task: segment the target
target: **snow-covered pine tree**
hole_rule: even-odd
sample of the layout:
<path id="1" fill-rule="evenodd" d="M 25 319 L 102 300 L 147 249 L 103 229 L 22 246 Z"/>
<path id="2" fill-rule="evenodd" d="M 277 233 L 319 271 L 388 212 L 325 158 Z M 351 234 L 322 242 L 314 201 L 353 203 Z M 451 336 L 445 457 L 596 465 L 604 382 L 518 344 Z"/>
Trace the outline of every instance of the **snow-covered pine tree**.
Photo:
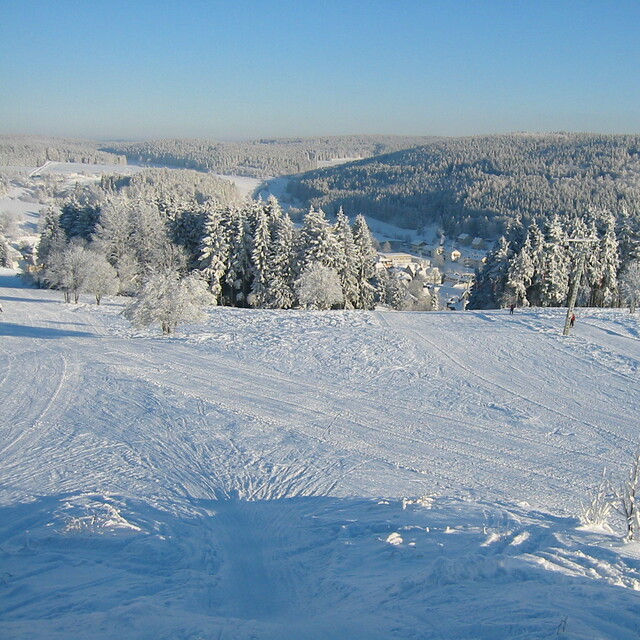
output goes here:
<path id="1" fill-rule="evenodd" d="M 156 206 L 148 202 L 138 201 L 131 204 L 130 214 L 133 223 L 132 227 L 131 242 L 136 254 L 137 261 L 141 266 L 142 273 L 147 274 L 157 272 L 161 265 L 166 262 L 166 257 L 170 252 L 171 243 L 165 222 Z"/>
<path id="2" fill-rule="evenodd" d="M 596 303 L 602 306 L 614 306 L 619 303 L 618 294 L 618 282 L 617 275 L 620 262 L 618 250 L 618 243 L 615 231 L 615 218 L 612 213 L 607 213 L 605 219 L 605 228 L 603 236 L 600 243 L 600 256 L 602 276 L 597 294 Z"/>
<path id="3" fill-rule="evenodd" d="M 489 252 L 486 263 L 483 268 L 476 273 L 470 295 L 468 309 L 486 309 L 499 307 L 505 290 L 510 258 L 512 254 L 510 246 L 505 237 L 501 236 L 493 250 Z"/>
<path id="4" fill-rule="evenodd" d="M 271 237 L 274 238 L 277 225 L 280 219 L 285 215 L 279 202 L 274 195 L 270 195 L 264 207 L 264 210 L 268 217 L 271 234 Z"/>
<path id="5" fill-rule="evenodd" d="M 209 286 L 215 304 L 219 304 L 221 300 L 223 279 L 226 273 L 229 256 L 229 243 L 227 235 L 228 227 L 225 222 L 228 218 L 229 207 L 223 210 L 215 201 L 209 201 L 205 206 L 206 214 L 205 231 L 201 242 L 200 259 L 200 270 Z"/>
<path id="6" fill-rule="evenodd" d="M 266 306 L 267 301 L 270 297 L 269 290 L 273 282 L 273 278 L 271 258 L 271 237 L 268 213 L 263 206 L 255 211 L 255 229 L 253 235 L 253 245 L 251 259 L 251 267 L 253 275 L 251 290 L 248 300 L 252 307 L 260 308 Z"/>
<path id="7" fill-rule="evenodd" d="M 62 251 L 66 243 L 65 233 L 59 223 L 59 211 L 50 206 L 46 211 L 41 226 L 41 231 L 36 251 L 39 266 L 46 268 L 49 261 L 49 255 L 53 252 L 58 252 Z"/>
<path id="8" fill-rule="evenodd" d="M 92 237 L 92 245 L 107 258 L 120 274 L 120 265 L 136 265 L 136 272 L 140 271 L 136 253 L 132 240 L 134 225 L 134 218 L 129 202 L 124 198 L 113 198 L 102 206 L 100 219 Z"/>
<path id="9" fill-rule="evenodd" d="M 636 260 L 627 264 L 620 276 L 619 283 L 622 300 L 629 305 L 631 314 L 635 312 L 637 306 L 640 305 L 640 260 Z"/>
<path id="10" fill-rule="evenodd" d="M 311 208 L 304 218 L 302 227 L 298 237 L 299 243 L 299 262 L 298 267 L 301 273 L 311 263 L 319 263 L 336 271 L 339 266 L 339 246 L 333 230 L 321 208 L 317 210 Z"/>
<path id="11" fill-rule="evenodd" d="M 284 214 L 276 221 L 271 251 L 271 259 L 272 279 L 265 305 L 270 308 L 289 309 L 294 306 L 296 297 L 294 289 L 294 264 L 296 257 L 296 249 L 295 228 L 291 219 L 288 215 Z"/>
<path id="12" fill-rule="evenodd" d="M 101 207 L 98 202 L 99 196 L 95 191 L 89 190 L 82 192 L 76 190 L 64 203 L 62 206 L 59 222 L 68 240 L 79 237 L 85 240 L 89 240 L 94 231 L 99 220 Z"/>
<path id="13" fill-rule="evenodd" d="M 202 205 L 199 205 L 195 200 L 176 211 L 171 211 L 168 220 L 168 227 L 171 241 L 183 249 L 187 257 L 187 266 L 190 271 L 198 268 L 200 257 L 200 245 L 205 232 L 205 225 L 208 210 Z"/>
<path id="14" fill-rule="evenodd" d="M 527 233 L 531 250 L 531 267 L 533 271 L 531 279 L 531 283 L 527 290 L 527 298 L 532 306 L 540 306 L 542 302 L 542 294 L 544 282 L 544 271 L 543 262 L 545 251 L 545 241 L 544 236 L 536 222 L 534 222 L 530 225 Z"/>
<path id="15" fill-rule="evenodd" d="M 389 306 L 397 310 L 403 310 L 408 296 L 408 280 L 402 277 L 402 274 L 395 272 L 390 275 L 386 280 L 386 284 L 384 302 Z"/>
<path id="16" fill-rule="evenodd" d="M 619 241 L 619 255 L 627 262 L 631 262 L 636 260 L 640 260 L 640 217 L 633 217 L 626 206 L 622 206 L 617 220 L 618 226 L 616 234 Z"/>
<path id="17" fill-rule="evenodd" d="M 229 210 L 230 215 L 229 224 L 229 252 L 225 280 L 229 303 L 233 306 L 247 306 L 247 297 L 251 289 L 251 281 L 252 277 L 251 266 L 252 239 L 247 217 L 247 207 L 234 207 Z"/>
<path id="18" fill-rule="evenodd" d="M 541 298 L 541 305 L 557 307 L 566 304 L 569 291 L 569 268 L 570 264 L 568 252 L 565 241 L 566 234 L 557 215 L 551 218 L 547 227 L 545 250 L 542 259 L 541 268 L 543 275 Z"/>
<path id="19" fill-rule="evenodd" d="M 531 239 L 528 235 L 520 251 L 514 256 L 510 262 L 508 270 L 504 302 L 509 302 L 524 306 L 528 306 L 527 290 L 531 285 L 534 273 L 534 267 L 532 255 Z"/>
<path id="20" fill-rule="evenodd" d="M 588 256 L 589 252 L 594 253 L 590 247 L 578 242 L 568 242 L 569 272 L 569 288 L 570 292 L 577 276 L 576 269 L 580 261 L 581 252 L 586 251 Z M 568 221 L 566 228 L 568 229 L 568 240 L 591 237 L 589 227 L 585 221 L 580 217 L 577 216 Z M 590 290 L 585 267 L 582 273 L 579 285 L 578 294 L 578 300 L 579 304 L 588 304 Z"/>
<path id="21" fill-rule="evenodd" d="M 341 283 L 344 296 L 344 308 L 347 309 L 357 308 L 360 300 L 360 290 L 358 284 L 358 258 L 352 229 L 350 225 L 349 221 L 341 206 L 336 217 L 336 222 L 334 226 L 334 232 L 338 242 L 339 249 L 337 270 Z"/>
<path id="22" fill-rule="evenodd" d="M 9 267 L 9 249 L 8 244 L 4 235 L 0 233 L 0 267 Z"/>
<path id="23" fill-rule="evenodd" d="M 602 259 L 601 247 L 595 244 L 588 249 L 578 248 L 578 250 L 587 250 L 584 271 L 584 276 L 580 296 L 582 303 L 588 306 L 598 306 L 599 292 L 604 276 L 604 265 Z M 589 225 L 587 233 L 585 237 L 598 237 L 595 221 L 592 220 Z"/>
<path id="24" fill-rule="evenodd" d="M 377 252 L 374 245 L 373 237 L 363 215 L 358 215 L 355 219 L 353 231 L 354 244 L 355 248 L 355 265 L 356 278 L 358 286 L 358 293 L 357 302 L 354 306 L 361 309 L 373 309 L 375 304 L 376 292 L 374 281 L 376 274 Z"/>

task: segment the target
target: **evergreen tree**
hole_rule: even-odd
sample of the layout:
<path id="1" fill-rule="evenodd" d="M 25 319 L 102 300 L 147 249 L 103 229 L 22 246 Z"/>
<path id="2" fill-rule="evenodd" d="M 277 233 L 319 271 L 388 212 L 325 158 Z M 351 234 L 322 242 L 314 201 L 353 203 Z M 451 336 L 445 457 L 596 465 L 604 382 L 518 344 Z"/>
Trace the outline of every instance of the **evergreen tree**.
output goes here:
<path id="1" fill-rule="evenodd" d="M 109 200 L 102 208 L 99 222 L 92 237 L 92 243 L 119 272 L 121 264 L 125 264 L 129 261 L 134 263 L 136 273 L 140 270 L 132 238 L 135 221 L 135 217 L 128 202 L 122 198 Z"/>
<path id="2" fill-rule="evenodd" d="M 233 306 L 247 306 L 247 297 L 251 289 L 251 263 L 252 239 L 247 217 L 247 209 L 243 208 L 230 208 L 229 231 L 229 249 L 226 275 L 225 280 L 227 287 L 229 303 Z"/>
<path id="3" fill-rule="evenodd" d="M 249 298 L 251 306 L 259 308 L 265 306 L 267 301 L 270 297 L 269 290 L 273 282 L 273 277 L 271 261 L 271 238 L 268 214 L 262 206 L 256 213 L 255 230 L 253 236 L 252 267 L 253 278 L 250 297 Z"/>
<path id="4" fill-rule="evenodd" d="M 66 243 L 66 238 L 63 230 L 59 223 L 59 212 L 50 206 L 45 213 L 43 221 L 41 224 L 41 231 L 37 248 L 37 252 L 38 264 L 43 267 L 47 266 L 49 259 L 49 255 L 53 252 L 58 252 L 62 250 Z"/>
<path id="5" fill-rule="evenodd" d="M 354 306 L 361 309 L 373 309 L 375 303 L 376 293 L 376 289 L 374 282 L 376 275 L 377 252 L 374 245 L 374 241 L 364 216 L 359 214 L 355 220 L 354 224 L 353 235 L 355 251 L 355 257 L 354 264 L 358 289 L 357 303 Z"/>
<path id="6" fill-rule="evenodd" d="M 215 304 L 219 304 L 221 299 L 223 279 L 226 272 L 229 258 L 229 244 L 227 234 L 228 229 L 225 223 L 225 218 L 228 218 L 228 207 L 226 217 L 224 211 L 213 202 L 207 204 L 208 211 L 205 226 L 205 232 L 201 243 L 200 264 L 201 271 L 209 286 Z"/>
<path id="7" fill-rule="evenodd" d="M 620 263 L 618 251 L 618 243 L 615 231 L 615 217 L 611 214 L 607 214 L 605 222 L 605 231 L 600 243 L 601 279 L 596 302 L 602 306 L 613 306 L 618 304 L 618 285 L 617 274 Z"/>
<path id="8" fill-rule="evenodd" d="M 544 282 L 544 256 L 546 247 L 544 236 L 537 224 L 534 222 L 529 226 L 528 233 L 528 238 L 530 247 L 531 265 L 533 272 L 531 278 L 531 283 L 527 290 L 527 298 L 532 306 L 540 306 L 542 302 Z"/>
<path id="9" fill-rule="evenodd" d="M 503 302 L 526 306 L 530 305 L 527 296 L 527 291 L 531 284 L 534 273 L 534 266 L 532 254 L 531 240 L 528 235 L 523 246 L 510 262 L 507 274 L 507 280 Z"/>
<path id="10" fill-rule="evenodd" d="M 317 210 L 311 208 L 304 219 L 299 238 L 299 262 L 298 267 L 301 272 L 311 263 L 318 263 L 335 270 L 339 269 L 339 245 L 332 228 L 326 218 L 325 214 L 321 209 Z"/>
<path id="11" fill-rule="evenodd" d="M 268 292 L 266 305 L 270 308 L 290 309 L 295 303 L 294 278 L 294 263 L 296 258 L 295 247 L 295 229 L 293 223 L 288 215 L 282 215 L 276 223 L 271 253 L 272 280 Z"/>
<path id="12" fill-rule="evenodd" d="M 386 285 L 384 301 L 387 305 L 397 310 L 404 310 L 408 294 L 408 283 L 407 279 L 402 277 L 400 273 L 394 271 L 386 280 Z"/>
<path id="13" fill-rule="evenodd" d="M 545 251 L 542 257 L 541 266 L 543 277 L 541 296 L 541 305 L 546 306 L 561 306 L 566 304 L 569 291 L 569 258 L 565 240 L 565 233 L 558 216 L 554 216 L 548 224 Z"/>
<path id="14" fill-rule="evenodd" d="M 9 247 L 7 242 L 3 234 L 0 234 L 0 267 L 9 267 Z"/>
<path id="15" fill-rule="evenodd" d="M 586 251 L 586 256 L 583 282 L 580 297 L 582 303 L 588 306 L 598 306 L 599 295 L 604 275 L 604 267 L 602 259 L 601 247 L 595 243 L 591 246 L 577 247 L 577 251 Z M 586 237 L 597 238 L 598 236 L 595 221 L 591 220 Z"/>
<path id="16" fill-rule="evenodd" d="M 636 260 L 628 264 L 621 274 L 620 279 L 620 290 L 622 299 L 629 304 L 630 312 L 634 313 L 637 307 L 640 303 L 640 260 Z"/>
<path id="17" fill-rule="evenodd" d="M 334 232 L 339 246 L 337 271 L 339 275 L 344 296 L 344 307 L 347 309 L 357 308 L 360 302 L 360 289 L 358 285 L 358 279 L 359 275 L 358 270 L 357 253 L 353 233 L 347 217 L 340 207 L 336 217 L 336 223 L 334 227 Z"/>
<path id="18" fill-rule="evenodd" d="M 501 236 L 495 247 L 489 254 L 485 265 L 476 275 L 469 299 L 468 309 L 483 309 L 500 307 L 505 294 L 510 261 L 512 254 L 510 246 L 505 237 Z"/>
<path id="19" fill-rule="evenodd" d="M 133 221 L 131 239 L 131 243 L 143 273 L 148 274 L 156 272 L 167 263 L 167 258 L 174 254 L 166 225 L 157 207 L 150 203 L 139 201 L 132 205 L 130 212 Z"/>

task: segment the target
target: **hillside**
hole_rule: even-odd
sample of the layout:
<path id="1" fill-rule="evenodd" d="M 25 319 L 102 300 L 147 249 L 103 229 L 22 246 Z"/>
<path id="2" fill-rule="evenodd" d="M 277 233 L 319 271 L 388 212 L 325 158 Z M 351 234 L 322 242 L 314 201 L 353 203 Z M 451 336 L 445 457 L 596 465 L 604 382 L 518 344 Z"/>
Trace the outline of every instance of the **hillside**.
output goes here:
<path id="1" fill-rule="evenodd" d="M 264 139 L 236 142 L 226 142 L 196 139 L 175 139 L 128 143 L 114 143 L 102 146 L 104 150 L 116 154 L 124 154 L 130 162 L 187 168 L 213 172 L 263 178 L 298 173 L 315 169 L 324 163 L 341 158 L 365 158 L 423 144 L 432 138 L 421 136 L 331 136 L 314 138 Z"/>
<path id="2" fill-rule="evenodd" d="M 295 178 L 289 182 L 288 193 L 301 206 L 321 207 L 331 213 L 341 205 L 350 216 L 362 212 L 383 220 L 414 229 L 437 221 L 451 238 L 465 231 L 473 236 L 496 237 L 511 225 L 546 219 L 554 214 L 564 217 L 583 217 L 591 212 L 609 211 L 617 215 L 625 212 L 640 228 L 640 137 L 584 134 L 512 134 L 480 137 L 437 139 L 419 147 L 366 159 L 336 167 L 320 169 Z"/>
<path id="3" fill-rule="evenodd" d="M 579 527 L 578 514 L 606 467 L 622 479 L 638 441 L 640 330 L 637 317 L 619 310 L 582 310 L 572 336 L 561 337 L 562 310 L 448 313 L 253 311 L 220 307 L 209 310 L 208 321 L 169 339 L 133 330 L 119 314 L 122 303 L 64 305 L 58 292 L 24 288 L 10 271 L 0 273 L 0 530 L 2 632 L 13 639 L 132 638 L 386 638 L 533 639 L 552 638 L 632 640 L 640 633 L 640 551 L 637 543 L 623 544 L 618 533 Z"/>

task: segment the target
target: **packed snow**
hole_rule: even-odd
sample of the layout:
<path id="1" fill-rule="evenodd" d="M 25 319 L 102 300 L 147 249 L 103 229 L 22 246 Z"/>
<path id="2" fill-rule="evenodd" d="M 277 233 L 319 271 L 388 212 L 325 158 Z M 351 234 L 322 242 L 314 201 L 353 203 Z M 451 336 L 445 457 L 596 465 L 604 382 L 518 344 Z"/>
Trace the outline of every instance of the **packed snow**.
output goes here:
<path id="1" fill-rule="evenodd" d="M 3 639 L 151 638 L 268 638 L 637 639 L 640 634 L 640 546 L 622 542 L 620 531 L 581 526 L 579 515 L 606 467 L 617 480 L 625 475 L 639 438 L 640 327 L 638 317 L 621 310 L 582 310 L 572 336 L 562 337 L 563 310 L 427 313 L 263 311 L 212 307 L 205 324 L 188 326 L 171 338 L 161 337 L 158 330 L 134 330 L 121 315 L 123 299 L 66 306 L 58 292 L 28 288 L 12 271 L 0 273 L 0 607 Z"/>

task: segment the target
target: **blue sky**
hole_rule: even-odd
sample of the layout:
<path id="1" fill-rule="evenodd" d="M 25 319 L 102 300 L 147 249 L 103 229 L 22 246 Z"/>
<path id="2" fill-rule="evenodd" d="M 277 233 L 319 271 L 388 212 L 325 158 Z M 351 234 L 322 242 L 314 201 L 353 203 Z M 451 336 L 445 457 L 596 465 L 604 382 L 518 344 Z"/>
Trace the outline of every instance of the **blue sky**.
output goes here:
<path id="1" fill-rule="evenodd" d="M 93 138 L 136 139 L 170 137 L 203 137 L 219 139 L 355 134 L 462 135 L 515 131 L 583 131 L 640 134 L 640 2 L 636 0 L 474 0 L 281 0 L 126 0 L 0 0 L 0 133 L 27 133 Z"/>

